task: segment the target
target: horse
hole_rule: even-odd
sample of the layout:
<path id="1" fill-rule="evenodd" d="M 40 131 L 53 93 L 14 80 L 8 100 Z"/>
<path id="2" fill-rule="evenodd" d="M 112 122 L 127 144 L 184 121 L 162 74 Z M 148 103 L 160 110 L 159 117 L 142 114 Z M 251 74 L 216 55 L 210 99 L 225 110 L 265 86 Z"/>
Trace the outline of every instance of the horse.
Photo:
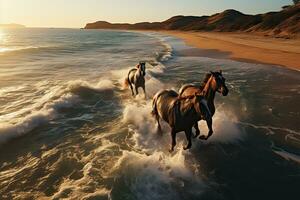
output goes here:
<path id="1" fill-rule="evenodd" d="M 133 89 L 133 84 L 136 92 L 136 95 L 138 95 L 138 88 L 141 87 L 142 87 L 145 95 L 146 96 L 145 84 L 145 80 L 144 76 L 146 75 L 146 64 L 145 62 L 141 62 L 134 68 L 129 70 L 129 71 L 125 80 L 125 86 L 127 86 L 129 85 L 133 96 L 135 95 Z"/>
<path id="2" fill-rule="evenodd" d="M 221 69 L 219 72 L 211 72 L 207 74 L 203 82 L 200 87 L 190 84 L 182 86 L 180 90 L 179 91 L 179 95 L 181 98 L 193 95 L 203 95 L 207 101 L 208 107 L 210 111 L 212 116 L 214 115 L 215 111 L 215 107 L 214 102 L 215 94 L 216 92 L 220 93 L 224 96 L 227 96 L 229 91 L 225 83 L 225 79 L 222 74 L 222 73 Z M 196 135 L 193 137 L 196 137 L 200 135 L 200 131 L 198 126 L 198 122 L 194 123 L 194 127 L 196 130 Z M 207 136 L 202 135 L 198 138 L 200 139 L 207 140 L 213 133 L 212 129 L 208 134 Z"/>
<path id="3" fill-rule="evenodd" d="M 202 119 L 207 121 L 207 124 L 210 131 L 212 131 L 212 117 L 206 101 L 204 97 L 199 95 L 193 95 L 181 98 L 180 98 L 178 93 L 173 90 L 162 90 L 157 93 L 153 98 L 152 107 L 152 115 L 157 119 L 158 129 L 161 133 L 161 126 L 159 120 L 161 118 L 170 125 L 171 131 L 171 145 L 170 152 L 173 151 L 176 144 L 176 133 L 183 131 L 185 132 L 186 137 L 188 144 L 182 149 L 186 150 L 191 148 L 192 144 L 191 138 L 192 136 L 192 128 L 196 122 Z"/>

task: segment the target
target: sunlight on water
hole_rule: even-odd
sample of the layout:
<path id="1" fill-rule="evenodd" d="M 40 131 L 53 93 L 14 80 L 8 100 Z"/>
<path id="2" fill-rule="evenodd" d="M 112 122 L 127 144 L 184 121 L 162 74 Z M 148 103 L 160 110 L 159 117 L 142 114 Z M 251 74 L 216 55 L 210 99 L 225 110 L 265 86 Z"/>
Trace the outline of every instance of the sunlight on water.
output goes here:
<path id="1" fill-rule="evenodd" d="M 0 53 L 11 51 L 11 49 L 3 47 L 0 47 Z"/>
<path id="2" fill-rule="evenodd" d="M 269 66 L 191 56 L 181 56 L 180 52 L 190 48 L 178 39 L 155 33 L 145 34 L 129 32 L 89 30 L 27 28 L 14 30 L 4 29 L 0 31 L 0 153 L 0 199 L 112 199 L 116 200 L 121 199 L 201 199 L 233 199 L 246 196 L 244 188 L 265 188 L 270 193 L 270 200 L 277 196 L 271 193 L 280 187 L 284 193 L 298 191 L 297 184 L 284 188 L 299 175 L 299 109 L 294 107 L 300 100 L 299 85 L 300 81 L 298 72 Z M 210 70 L 217 70 L 221 65 L 230 91 L 227 97 L 216 94 L 216 112 L 213 119 L 214 132 L 210 140 L 204 141 L 194 138 L 191 151 L 182 150 L 186 142 L 184 133 L 178 133 L 176 149 L 171 155 L 168 151 L 170 143 L 170 127 L 161 120 L 163 134 L 158 134 L 156 121 L 151 114 L 152 108 L 152 98 L 159 89 L 171 89 L 178 90 L 184 83 L 199 83 Z M 141 60 L 146 60 L 146 99 L 142 92 L 134 98 L 128 89 L 123 85 L 129 69 L 137 64 Z M 202 136 L 208 133 L 206 122 L 199 122 Z M 272 180 L 279 175 L 283 178 L 274 185 L 259 180 Z M 280 88 L 288 88 L 284 92 Z"/>
<path id="3" fill-rule="evenodd" d="M 3 41 L 4 43 L 5 39 L 6 34 L 5 34 L 3 29 L 0 29 L 0 39 L 1 45 Z"/>
<path id="4" fill-rule="evenodd" d="M 9 50 L 9 49 L 2 46 L 5 44 L 6 40 L 6 35 L 3 29 L 0 28 L 0 53 L 3 52 L 5 52 Z"/>

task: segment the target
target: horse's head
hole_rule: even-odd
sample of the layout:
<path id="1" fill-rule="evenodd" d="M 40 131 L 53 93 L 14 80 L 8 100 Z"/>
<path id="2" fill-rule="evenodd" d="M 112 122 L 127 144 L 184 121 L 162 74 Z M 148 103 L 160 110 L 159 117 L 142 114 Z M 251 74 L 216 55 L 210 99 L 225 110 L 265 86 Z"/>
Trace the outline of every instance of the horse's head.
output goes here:
<path id="1" fill-rule="evenodd" d="M 146 74 L 146 63 L 144 62 L 140 62 L 137 66 L 137 68 L 141 71 L 143 76 L 147 75 Z"/>
<path id="2" fill-rule="evenodd" d="M 222 74 L 222 73 L 221 69 L 219 72 L 212 72 L 211 70 L 210 74 L 211 72 L 212 85 L 211 85 L 215 91 L 219 92 L 220 93 L 224 96 L 228 96 L 227 95 L 229 91 L 225 83 L 225 79 Z"/>

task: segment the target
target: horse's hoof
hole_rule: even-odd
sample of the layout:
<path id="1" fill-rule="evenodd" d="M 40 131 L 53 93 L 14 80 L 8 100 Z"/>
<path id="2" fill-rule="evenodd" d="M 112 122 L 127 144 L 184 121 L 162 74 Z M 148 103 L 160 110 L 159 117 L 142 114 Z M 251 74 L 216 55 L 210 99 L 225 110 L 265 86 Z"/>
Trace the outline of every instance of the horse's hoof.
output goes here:
<path id="1" fill-rule="evenodd" d="M 202 135 L 198 137 L 200 138 L 199 139 L 203 140 L 207 140 L 207 137 L 203 135 Z"/>

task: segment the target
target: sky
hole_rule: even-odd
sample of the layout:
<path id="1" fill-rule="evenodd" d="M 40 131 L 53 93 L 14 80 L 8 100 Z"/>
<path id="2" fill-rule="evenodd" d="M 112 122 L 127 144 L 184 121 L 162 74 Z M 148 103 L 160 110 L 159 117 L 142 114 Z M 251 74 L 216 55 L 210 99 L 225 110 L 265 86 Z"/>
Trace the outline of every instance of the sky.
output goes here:
<path id="1" fill-rule="evenodd" d="M 162 21 L 176 15 L 194 15 L 198 16 L 214 14 L 229 9 L 235 9 L 248 14 L 255 14 L 281 10 L 282 5 L 288 5 L 292 4 L 292 0 L 0 0 L 0 24 L 11 23 L 16 23 L 25 25 L 28 27 L 73 27 L 75 28 L 84 27 L 86 23 L 98 21 L 123 22 L 133 23 L 147 21 L 151 22 L 156 21 Z"/>

